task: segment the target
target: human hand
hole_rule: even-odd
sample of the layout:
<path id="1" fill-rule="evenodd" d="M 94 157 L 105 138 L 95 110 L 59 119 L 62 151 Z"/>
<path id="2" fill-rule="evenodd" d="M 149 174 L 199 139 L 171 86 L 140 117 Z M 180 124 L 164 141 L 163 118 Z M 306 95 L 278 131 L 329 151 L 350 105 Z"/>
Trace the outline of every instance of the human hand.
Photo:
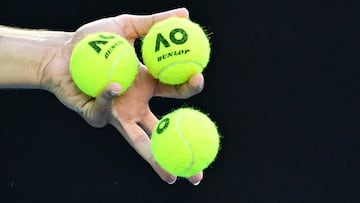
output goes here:
<path id="1" fill-rule="evenodd" d="M 97 127 L 102 127 L 109 123 L 117 129 L 129 143 L 151 166 L 160 177 L 165 181 L 172 184 L 176 181 L 176 177 L 166 172 L 157 164 L 152 155 L 150 148 L 150 139 L 147 133 L 152 131 L 158 120 L 149 108 L 149 102 L 152 97 L 188 98 L 198 93 L 202 90 L 204 83 L 204 79 L 202 74 L 195 74 L 186 84 L 175 86 L 166 85 L 161 83 L 150 75 L 145 66 L 139 61 L 139 72 L 132 86 L 121 96 L 117 96 L 121 89 L 121 84 L 113 83 L 109 84 L 95 99 L 85 95 L 76 87 L 71 78 L 69 70 L 69 61 L 73 47 L 87 34 L 102 31 L 117 33 L 126 39 L 133 45 L 136 39 L 145 35 L 154 23 L 163 19 L 173 16 L 188 17 L 188 11 L 184 8 L 180 9 L 176 9 L 151 15 L 133 15 L 125 14 L 114 17 L 101 19 L 84 25 L 71 35 L 66 43 L 59 47 L 54 58 L 49 63 L 44 72 L 47 77 L 47 89 L 54 93 L 63 104 L 77 112 L 92 126 Z M 199 184 L 203 177 L 203 173 L 201 172 L 187 179 L 194 184 Z"/>

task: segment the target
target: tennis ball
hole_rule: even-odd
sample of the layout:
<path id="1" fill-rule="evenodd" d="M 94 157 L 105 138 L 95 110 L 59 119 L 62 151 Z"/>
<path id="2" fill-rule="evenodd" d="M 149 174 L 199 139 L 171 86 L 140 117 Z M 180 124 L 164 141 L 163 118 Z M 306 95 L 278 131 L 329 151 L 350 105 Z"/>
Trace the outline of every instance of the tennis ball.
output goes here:
<path id="1" fill-rule="evenodd" d="M 220 137 L 216 126 L 212 120 L 205 114 L 192 108 L 180 108 L 162 117 L 155 127 L 151 137 L 151 149 L 154 158 L 163 169 L 171 174 L 182 177 L 189 177 L 198 173 L 204 170 L 213 162 L 217 155 L 219 149 Z"/>
<path id="2" fill-rule="evenodd" d="M 96 97 L 110 82 L 118 82 L 121 86 L 121 92 L 118 94 L 125 92 L 135 79 L 138 69 L 138 63 L 137 56 L 133 47 L 123 38 L 117 34 L 105 32 L 98 32 L 86 36 L 79 42 L 74 47 L 70 60 L 70 70 L 72 78 L 77 87 L 84 93 L 92 97 Z"/>
<path id="3" fill-rule="evenodd" d="M 203 29 L 197 24 L 186 18 L 174 17 L 170 17 L 153 25 L 142 41 L 142 49 L 141 47 L 143 61 L 154 78 L 158 79 L 165 84 L 175 85 L 184 83 L 188 81 L 193 74 L 197 73 L 201 73 L 208 63 L 210 55 L 210 43 L 208 38 Z"/>

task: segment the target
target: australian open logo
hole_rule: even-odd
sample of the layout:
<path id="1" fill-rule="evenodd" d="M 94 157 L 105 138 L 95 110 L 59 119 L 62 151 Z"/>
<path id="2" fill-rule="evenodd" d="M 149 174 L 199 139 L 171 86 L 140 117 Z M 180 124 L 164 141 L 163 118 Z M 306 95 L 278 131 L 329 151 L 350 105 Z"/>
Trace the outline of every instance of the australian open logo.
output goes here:
<path id="1" fill-rule="evenodd" d="M 169 126 L 170 119 L 169 118 L 165 118 L 161 120 L 157 127 L 156 131 L 159 135 L 160 134 Z"/>
<path id="2" fill-rule="evenodd" d="M 160 33 L 157 34 L 155 48 L 155 53 L 159 51 L 160 51 L 161 47 L 167 48 L 171 47 L 171 44 L 180 45 L 181 45 L 186 43 L 188 39 L 188 35 L 186 31 L 184 29 L 180 28 L 174 28 L 174 29 L 170 31 L 169 35 L 167 38 Z M 174 56 L 183 55 L 190 53 L 190 49 L 179 49 L 181 50 L 176 50 L 168 52 L 157 57 L 157 61 L 161 61 Z"/>

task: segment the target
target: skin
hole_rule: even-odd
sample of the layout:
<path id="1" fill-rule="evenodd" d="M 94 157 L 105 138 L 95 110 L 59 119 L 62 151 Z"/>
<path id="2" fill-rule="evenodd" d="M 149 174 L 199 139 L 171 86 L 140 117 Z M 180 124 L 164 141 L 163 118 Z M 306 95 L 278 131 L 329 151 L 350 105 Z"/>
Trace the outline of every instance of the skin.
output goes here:
<path id="1" fill-rule="evenodd" d="M 79 90 L 72 81 L 69 69 L 69 60 L 74 47 L 86 34 L 102 31 L 117 33 L 125 38 L 133 45 L 136 39 L 145 35 L 154 23 L 171 16 L 189 17 L 188 9 L 180 8 L 150 15 L 135 15 L 123 14 L 118 16 L 106 18 L 91 22 L 82 26 L 74 32 L 49 31 L 41 30 L 28 30 L 5 27 L 0 26 L 0 59 L 2 63 L 0 67 L 0 88 L 24 88 L 43 89 L 52 93 L 66 106 L 81 115 L 91 126 L 99 128 L 109 124 L 115 127 L 134 149 L 140 155 L 148 162 L 161 179 L 170 184 L 174 183 L 177 178 L 163 170 L 155 161 L 150 150 L 150 139 L 147 133 L 152 131 L 158 120 L 149 107 L 149 102 L 152 97 L 164 97 L 185 99 L 201 92 L 204 85 L 204 79 L 202 74 L 193 75 L 187 83 L 176 86 L 165 85 L 152 77 L 143 64 L 139 61 L 139 72 L 132 86 L 122 96 L 117 96 L 121 89 L 121 84 L 111 83 L 95 98 L 88 97 Z M 203 178 L 203 173 L 201 172 L 187 179 L 194 185 L 198 185 Z"/>

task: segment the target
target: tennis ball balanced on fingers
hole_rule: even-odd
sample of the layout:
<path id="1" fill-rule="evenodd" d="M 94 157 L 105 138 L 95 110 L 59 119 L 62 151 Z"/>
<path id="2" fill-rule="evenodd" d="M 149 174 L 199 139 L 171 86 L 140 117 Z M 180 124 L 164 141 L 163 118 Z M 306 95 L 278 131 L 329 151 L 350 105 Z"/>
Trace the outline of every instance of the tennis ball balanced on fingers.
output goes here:
<path id="1" fill-rule="evenodd" d="M 122 37 L 114 33 L 104 32 L 98 32 L 86 36 L 79 42 L 74 47 L 70 60 L 70 71 L 73 80 L 77 87 L 84 93 L 92 97 L 96 97 L 110 82 L 118 82 L 121 86 L 121 94 L 125 92 L 135 79 L 138 69 L 138 62 L 136 53 L 133 47 Z"/>
<path id="2" fill-rule="evenodd" d="M 190 177 L 206 169 L 215 159 L 219 150 L 220 140 L 220 135 L 214 122 L 205 114 L 192 108 L 180 108 L 162 117 L 153 130 L 151 138 L 151 148 L 154 158 L 163 169 L 169 173 L 181 177 Z"/>
<path id="3" fill-rule="evenodd" d="M 184 83 L 188 81 L 192 75 L 202 72 L 209 62 L 210 52 L 210 43 L 208 37 L 200 25 L 193 22 L 187 18 L 171 17 L 162 21 L 155 23 L 142 40 L 142 55 L 144 63 L 154 78 L 158 79 L 165 84 L 176 85 Z"/>

